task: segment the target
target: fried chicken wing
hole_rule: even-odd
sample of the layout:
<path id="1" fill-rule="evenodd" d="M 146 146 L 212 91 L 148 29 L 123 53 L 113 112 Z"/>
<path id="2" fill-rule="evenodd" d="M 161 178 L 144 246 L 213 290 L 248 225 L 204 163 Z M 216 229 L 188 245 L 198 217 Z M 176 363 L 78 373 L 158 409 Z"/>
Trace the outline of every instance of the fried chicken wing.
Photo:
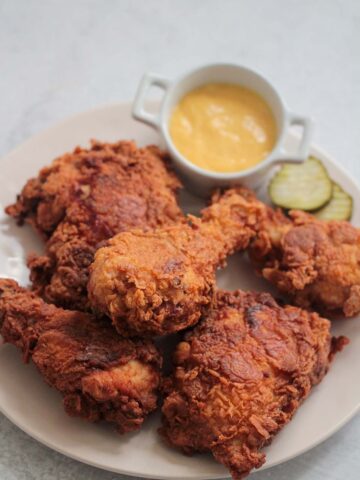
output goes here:
<path id="1" fill-rule="evenodd" d="M 175 371 L 164 382 L 163 426 L 160 432 L 170 445 L 180 448 L 184 453 L 209 452 L 229 469 L 234 479 L 244 478 L 254 468 L 259 468 L 265 461 L 265 454 L 261 452 L 262 447 L 270 443 L 273 437 L 292 417 L 313 386 L 319 383 L 328 370 L 333 355 L 348 342 L 345 337 L 331 338 L 329 321 L 319 316 L 292 306 L 280 307 L 268 293 L 247 293 L 237 292 L 218 292 L 217 305 L 178 345 L 174 355 Z"/>
<path id="2" fill-rule="evenodd" d="M 45 255 L 30 257 L 28 262 L 35 291 L 40 294 L 48 301 L 67 308 L 86 310 L 88 306 L 86 287 L 88 279 L 88 268 L 99 245 L 105 240 L 120 232 L 134 228 L 145 230 L 182 221 L 183 216 L 176 202 L 175 192 L 180 186 L 179 180 L 166 168 L 166 157 L 155 147 L 137 149 L 133 142 L 119 142 L 115 144 L 93 143 L 90 150 L 77 148 L 72 154 L 67 154 L 55 160 L 53 164 L 41 171 L 38 178 L 30 180 L 24 188 L 16 203 L 5 210 L 21 222 L 26 220 L 34 225 L 43 235 L 48 238 Z"/>
<path id="3" fill-rule="evenodd" d="M 64 310 L 46 303 L 35 294 L 20 287 L 14 280 L 0 279 L 0 332 L 5 342 L 13 344 L 23 352 L 24 361 L 31 359 L 47 383 L 62 394 L 65 411 L 71 416 L 81 417 L 93 422 L 102 420 L 113 423 L 121 434 L 138 429 L 148 414 L 156 408 L 160 374 L 161 358 L 153 343 L 149 341 L 124 339 L 118 335 L 107 319 L 97 319 L 90 314 L 74 311 Z"/>
<path id="4" fill-rule="evenodd" d="M 116 328 L 123 334 L 161 335 L 175 332 L 195 324 L 213 302 L 215 282 L 215 271 L 218 266 L 223 264 L 227 255 L 247 247 L 251 239 L 255 234 L 257 224 L 266 207 L 256 200 L 252 193 L 244 189 L 230 189 L 220 196 L 216 196 L 211 206 L 203 210 L 201 219 L 190 216 L 188 224 L 166 227 L 150 232 L 131 231 L 118 234 L 96 253 L 94 262 L 90 268 L 89 297 L 92 304 L 95 309 L 111 317 Z"/>
<path id="5" fill-rule="evenodd" d="M 326 313 L 333 311 L 343 312 L 345 316 L 350 317 L 360 313 L 360 230 L 345 221 L 321 221 L 310 215 L 300 211 L 291 211 L 289 219 L 280 213 L 270 212 L 257 238 L 250 247 L 250 255 L 262 276 L 271 282 L 281 291 L 287 294 L 292 301 L 304 308 L 314 308 L 321 312 Z"/>

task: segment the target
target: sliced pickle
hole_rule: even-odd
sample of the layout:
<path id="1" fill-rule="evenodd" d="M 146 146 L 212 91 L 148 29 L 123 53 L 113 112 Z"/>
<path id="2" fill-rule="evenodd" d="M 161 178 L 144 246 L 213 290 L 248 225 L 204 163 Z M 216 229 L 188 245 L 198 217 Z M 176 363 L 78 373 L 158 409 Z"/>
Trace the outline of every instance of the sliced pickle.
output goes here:
<path id="1" fill-rule="evenodd" d="M 269 186 L 269 195 L 273 203 L 278 206 L 288 209 L 298 209 L 306 211 L 316 210 L 323 206 L 330 200 L 332 193 L 332 182 L 325 167 L 319 159 L 310 156 L 306 161 L 300 164 L 285 164 L 274 176 L 271 180 Z"/>
<path id="2" fill-rule="evenodd" d="M 333 186 L 332 195 L 329 202 L 325 206 L 313 213 L 318 219 L 325 220 L 350 220 L 352 215 L 353 202 L 352 197 L 341 188 L 337 183 L 333 182 Z"/>

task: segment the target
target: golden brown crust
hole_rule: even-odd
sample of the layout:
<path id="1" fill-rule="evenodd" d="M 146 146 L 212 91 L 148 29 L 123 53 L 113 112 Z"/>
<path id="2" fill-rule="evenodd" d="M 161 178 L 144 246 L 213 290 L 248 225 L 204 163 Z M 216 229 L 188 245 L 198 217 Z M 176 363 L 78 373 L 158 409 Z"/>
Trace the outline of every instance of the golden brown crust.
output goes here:
<path id="1" fill-rule="evenodd" d="M 305 308 L 313 308 L 325 313 L 342 311 L 346 317 L 354 316 L 360 312 L 360 231 L 349 223 L 344 221 L 321 221 L 308 214 L 298 211 L 291 211 L 289 220 L 279 214 L 275 220 L 271 217 L 264 223 L 262 231 L 250 248 L 250 254 L 261 274 L 283 292 L 287 294 L 296 304 Z"/>
<path id="2" fill-rule="evenodd" d="M 163 425 L 161 432 L 168 442 L 188 453 L 210 451 L 218 461 L 228 467 L 234 479 L 244 478 L 253 468 L 259 468 L 265 461 L 265 455 L 260 451 L 292 417 L 313 386 L 319 383 L 328 370 L 331 357 L 348 342 L 345 338 L 331 339 L 329 321 L 316 315 L 292 306 L 280 307 L 270 295 L 265 293 L 218 292 L 217 307 L 196 326 L 194 330 L 186 334 L 183 342 L 179 344 L 174 355 L 175 371 L 164 383 Z"/>
<path id="3" fill-rule="evenodd" d="M 160 335 L 178 331 L 195 324 L 213 303 L 216 268 L 224 263 L 226 256 L 237 250 L 246 248 L 254 235 L 260 218 L 266 208 L 247 190 L 233 188 L 216 197 L 212 205 L 203 210 L 201 219 L 189 215 L 188 223 L 160 228 L 152 232 L 133 231 L 120 233 L 110 240 L 106 246 L 98 250 L 90 270 L 90 278 L 88 287 L 90 300 L 95 309 L 111 317 L 118 331 L 123 334 Z"/>
<path id="4" fill-rule="evenodd" d="M 67 308 L 88 309 L 86 288 L 88 277 L 88 268 L 99 245 L 117 233 L 134 228 L 151 229 L 181 221 L 182 214 L 176 202 L 175 193 L 180 186 L 179 180 L 167 169 L 167 158 L 158 148 L 151 146 L 139 150 L 133 142 L 124 141 L 113 144 L 93 143 L 90 149 L 77 149 L 71 154 L 66 154 L 41 171 L 38 178 L 30 180 L 24 188 L 16 204 L 7 208 L 6 212 L 21 221 L 26 220 L 35 226 L 48 240 L 45 256 L 30 256 L 28 262 L 35 291 L 43 296 L 46 300 Z"/>
<path id="5" fill-rule="evenodd" d="M 124 339 L 117 334 L 107 319 L 97 319 L 90 314 L 60 309 L 46 303 L 35 294 L 19 287 L 17 283 L 11 280 L 0 279 L 0 332 L 5 342 L 13 344 L 23 352 L 24 361 L 32 360 L 47 383 L 62 394 L 65 411 L 70 415 L 93 421 L 105 420 L 114 424 L 120 433 L 125 433 L 139 428 L 148 414 L 156 408 L 157 400 L 157 393 L 160 377 L 161 358 L 153 343 L 148 341 Z"/>

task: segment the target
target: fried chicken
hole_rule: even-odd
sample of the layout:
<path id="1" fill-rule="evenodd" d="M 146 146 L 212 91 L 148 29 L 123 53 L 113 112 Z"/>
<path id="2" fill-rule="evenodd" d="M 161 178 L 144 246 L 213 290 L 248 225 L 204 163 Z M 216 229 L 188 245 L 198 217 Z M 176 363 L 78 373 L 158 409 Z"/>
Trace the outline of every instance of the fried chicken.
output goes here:
<path id="1" fill-rule="evenodd" d="M 125 141 L 112 144 L 102 144 L 95 141 L 89 150 L 77 148 L 72 154 L 67 154 L 55 160 L 51 166 L 43 169 L 37 179 L 30 180 L 24 188 L 16 204 L 6 208 L 7 213 L 17 218 L 19 222 L 27 221 L 34 225 L 47 240 L 45 256 L 30 256 L 28 264 L 31 271 L 30 277 L 35 291 L 44 297 L 47 301 L 67 308 L 84 310 L 88 309 L 86 286 L 88 279 L 88 268 L 99 245 L 117 233 L 137 227 L 143 230 L 176 223 L 182 220 L 183 216 L 176 202 L 175 192 L 180 186 L 179 180 L 166 168 L 166 156 L 155 147 L 137 149 L 134 143 Z"/>
<path id="2" fill-rule="evenodd" d="M 360 230 L 345 221 L 321 221 L 310 215 L 300 211 L 291 211 L 288 218 L 279 212 L 270 212 L 257 238 L 252 244 L 250 250 L 250 255 L 262 276 L 271 282 L 282 292 L 286 294 L 296 304 L 304 308 L 314 308 L 322 313 L 341 312 L 347 317 L 351 317 L 360 313 Z"/>
<path id="3" fill-rule="evenodd" d="M 31 359 L 47 383 L 62 394 L 65 411 L 71 416 L 81 417 L 92 422 L 102 420 L 115 424 L 119 434 L 139 429 L 147 415 L 156 408 L 160 374 L 161 358 L 153 343 L 149 341 L 124 339 L 118 335 L 107 319 L 98 319 L 87 313 L 64 310 L 46 303 L 35 294 L 20 287 L 14 280 L 0 279 L 0 332 L 5 342 L 13 344 L 22 351 L 25 363 Z"/>
<path id="4" fill-rule="evenodd" d="M 329 321 L 319 316 L 292 306 L 280 307 L 268 293 L 246 293 L 237 291 L 232 293 L 219 292 L 217 305 L 178 345 L 174 356 L 175 370 L 164 382 L 163 426 L 160 432 L 170 445 L 180 448 L 184 453 L 211 452 L 215 458 L 229 469 L 234 479 L 245 478 L 253 468 L 259 468 L 265 461 L 265 454 L 261 452 L 262 447 L 270 443 L 273 437 L 292 417 L 313 386 L 319 383 L 328 370 L 333 355 L 349 342 L 345 337 L 331 338 Z"/>
<path id="5" fill-rule="evenodd" d="M 175 332 L 195 324 L 213 303 L 215 280 L 215 271 L 217 267 L 223 265 L 226 257 L 235 251 L 246 248 L 255 234 L 257 225 L 266 207 L 256 200 L 253 194 L 247 190 L 234 188 L 227 191 L 222 195 L 216 195 L 211 206 L 203 210 L 201 219 L 189 215 L 187 224 L 164 227 L 151 232 L 134 231 L 121 233 L 108 241 L 107 245 L 97 251 L 94 262 L 90 268 L 90 276 L 88 288 L 90 301 L 95 309 L 111 317 L 116 328 L 122 334 L 161 335 Z"/>

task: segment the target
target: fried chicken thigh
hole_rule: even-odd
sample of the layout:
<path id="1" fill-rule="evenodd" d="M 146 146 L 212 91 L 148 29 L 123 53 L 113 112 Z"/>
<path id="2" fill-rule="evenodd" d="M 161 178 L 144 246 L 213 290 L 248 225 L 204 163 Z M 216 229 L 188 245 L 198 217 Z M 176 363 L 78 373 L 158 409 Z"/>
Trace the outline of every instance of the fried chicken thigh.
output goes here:
<path id="1" fill-rule="evenodd" d="M 34 290 L 48 301 L 67 308 L 86 310 L 88 306 L 86 287 L 88 279 L 88 268 L 99 245 L 104 241 L 116 234 L 136 227 L 145 230 L 165 225 L 174 224 L 184 219 L 176 201 L 175 192 L 181 186 L 176 177 L 166 168 L 166 157 L 155 146 L 139 149 L 131 142 L 120 142 L 113 144 L 93 143 L 90 150 L 77 148 L 72 154 L 67 154 L 55 160 L 52 165 L 42 170 L 37 179 L 30 180 L 24 188 L 16 203 L 5 210 L 21 222 L 25 220 L 34 225 L 48 239 L 45 255 L 29 257 L 29 264 Z"/>
<path id="2" fill-rule="evenodd" d="M 146 416 L 156 408 L 160 374 L 161 358 L 153 343 L 149 341 L 124 339 L 118 335 L 107 319 L 97 319 L 90 314 L 74 311 L 64 310 L 46 303 L 35 294 L 20 287 L 14 280 L 0 279 L 0 332 L 5 342 L 13 344 L 23 352 L 24 361 L 31 359 L 47 383 L 62 394 L 65 411 L 71 416 L 81 417 L 90 421 L 102 420 L 113 423 L 121 434 L 139 429 Z"/>
<path id="3" fill-rule="evenodd" d="M 351 317 L 360 313 L 360 230 L 345 221 L 321 221 L 310 215 L 299 211 L 291 211 L 289 219 L 279 212 L 270 212 L 257 238 L 252 244 L 250 250 L 250 255 L 262 276 L 275 285 L 280 291 L 285 293 L 295 303 L 304 308 L 314 308 L 323 313 L 336 312 L 343 312 L 346 317 Z"/>
<path id="4" fill-rule="evenodd" d="M 159 433 L 173 446 L 180 448 L 184 453 L 209 452 L 229 469 L 234 479 L 245 478 L 253 468 L 259 468 L 265 461 L 265 454 L 261 452 L 262 447 L 270 443 L 273 437 L 292 417 L 313 386 L 319 383 L 327 372 L 334 353 L 347 343 L 346 337 L 331 338 L 329 321 L 319 316 L 292 306 L 280 307 L 268 293 L 246 293 L 237 291 L 232 293 L 219 292 L 216 307 L 178 344 L 174 357 L 175 369 L 172 375 L 164 381 L 163 426 Z"/>
<path id="5" fill-rule="evenodd" d="M 246 248 L 255 234 L 257 224 L 266 208 L 249 191 L 242 189 L 231 189 L 216 198 L 211 206 L 203 210 L 201 219 L 189 216 L 187 224 L 166 227 L 150 232 L 132 231 L 118 234 L 96 253 L 94 262 L 90 268 L 89 297 L 94 309 L 111 317 L 117 330 L 123 334 L 161 335 L 175 332 L 195 324 L 213 303 L 215 283 L 215 271 L 218 266 L 223 264 L 226 257 L 235 251 Z"/>

